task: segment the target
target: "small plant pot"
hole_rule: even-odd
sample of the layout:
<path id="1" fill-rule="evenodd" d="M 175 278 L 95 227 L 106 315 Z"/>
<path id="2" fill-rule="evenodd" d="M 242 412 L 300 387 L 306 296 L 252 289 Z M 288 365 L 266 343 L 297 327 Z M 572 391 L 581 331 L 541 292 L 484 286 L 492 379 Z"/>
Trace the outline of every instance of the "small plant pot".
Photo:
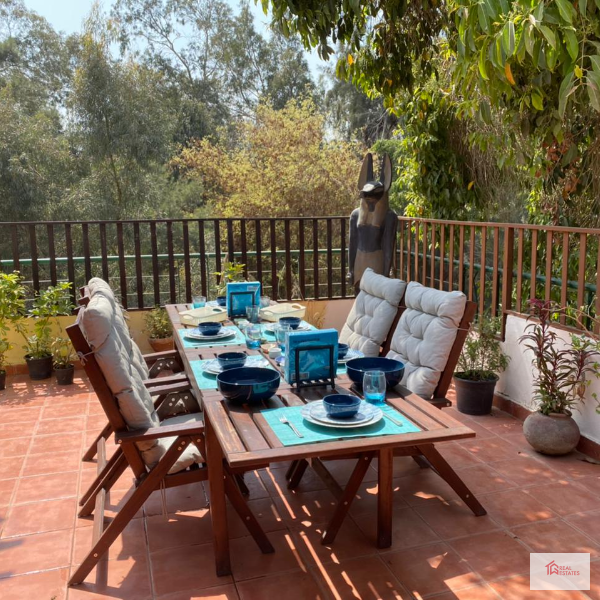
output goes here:
<path id="1" fill-rule="evenodd" d="M 538 411 L 527 417 L 523 425 L 523 433 L 527 441 L 537 452 L 548 455 L 562 455 L 567 454 L 574 450 L 580 440 L 580 431 L 577 424 L 570 414 L 556 413 L 545 415 Z"/>
<path id="2" fill-rule="evenodd" d="M 4 370 L 0 370 L 0 390 L 4 390 L 6 386 L 6 371 Z"/>
<path id="3" fill-rule="evenodd" d="M 56 376 L 56 381 L 58 385 L 71 385 L 73 382 L 75 366 L 71 364 L 64 368 L 54 368 L 54 372 Z"/>
<path id="4" fill-rule="evenodd" d="M 461 378 L 461 373 L 455 373 L 453 380 L 456 393 L 458 411 L 464 414 L 473 415 L 487 415 L 491 413 L 493 402 L 495 387 L 498 380 L 497 375 L 492 379 L 478 381 Z"/>
<path id="5" fill-rule="evenodd" d="M 172 350 L 174 347 L 173 340 L 173 336 L 166 338 L 149 338 L 149 342 L 154 352 L 162 352 Z"/>
<path id="6" fill-rule="evenodd" d="M 29 373 L 30 379 L 35 381 L 47 379 L 52 376 L 53 366 L 53 360 L 51 355 L 40 358 L 31 358 L 26 355 L 25 358 Z"/>

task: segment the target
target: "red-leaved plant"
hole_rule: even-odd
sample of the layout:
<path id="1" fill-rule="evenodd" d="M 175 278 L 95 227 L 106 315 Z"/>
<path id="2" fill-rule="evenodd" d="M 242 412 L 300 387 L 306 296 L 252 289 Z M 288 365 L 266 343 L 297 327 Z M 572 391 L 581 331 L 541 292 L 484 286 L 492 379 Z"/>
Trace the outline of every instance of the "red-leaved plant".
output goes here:
<path id="1" fill-rule="evenodd" d="M 538 404 L 539 411 L 544 414 L 557 413 L 570 414 L 579 402 L 583 402 L 585 394 L 591 382 L 591 377 L 600 378 L 598 371 L 600 355 L 600 341 L 589 332 L 582 335 L 570 334 L 570 344 L 558 338 L 552 319 L 562 314 L 567 315 L 567 311 L 551 301 L 530 300 L 531 315 L 529 319 L 536 319 L 527 325 L 525 334 L 518 340 L 533 352 L 535 400 Z M 595 393 L 591 395 L 598 401 Z"/>

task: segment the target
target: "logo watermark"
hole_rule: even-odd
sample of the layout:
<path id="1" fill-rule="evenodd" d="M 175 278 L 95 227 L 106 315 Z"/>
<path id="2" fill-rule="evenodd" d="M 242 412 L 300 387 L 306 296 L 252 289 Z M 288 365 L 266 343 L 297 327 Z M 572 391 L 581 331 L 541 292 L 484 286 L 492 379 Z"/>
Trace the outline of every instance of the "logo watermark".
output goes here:
<path id="1" fill-rule="evenodd" d="M 590 553 L 530 553 L 530 590 L 590 590 Z"/>

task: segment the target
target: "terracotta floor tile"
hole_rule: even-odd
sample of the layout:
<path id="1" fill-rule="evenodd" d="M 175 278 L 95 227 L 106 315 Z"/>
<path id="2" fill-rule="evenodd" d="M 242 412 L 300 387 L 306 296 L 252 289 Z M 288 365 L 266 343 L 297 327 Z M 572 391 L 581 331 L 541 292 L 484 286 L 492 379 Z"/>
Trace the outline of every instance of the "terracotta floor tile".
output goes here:
<path id="1" fill-rule="evenodd" d="M 19 479 L 8 479 L 0 481 L 0 507 L 8 506 L 11 500 L 13 492 Z"/>
<path id="2" fill-rule="evenodd" d="M 447 539 L 479 533 L 498 529 L 498 525 L 487 515 L 479 516 L 475 516 L 471 510 L 460 500 L 456 500 L 448 503 L 433 503 L 426 505 L 416 507 L 416 511 L 425 521 L 434 532 L 443 539 Z"/>
<path id="3" fill-rule="evenodd" d="M 511 460 L 518 456 L 518 450 L 512 445 L 499 437 L 494 437 L 496 438 L 467 440 L 460 444 L 484 463 L 488 463 L 505 460 Z"/>
<path id="4" fill-rule="evenodd" d="M 560 474 L 565 477 L 576 479 L 583 477 L 596 477 L 600 476 L 600 465 L 588 461 L 586 456 L 578 452 L 574 452 L 565 456 L 547 456 L 536 453 L 536 457 L 548 466 L 556 471 Z"/>
<path id="5" fill-rule="evenodd" d="M 355 460 L 331 460 L 329 461 L 323 461 L 326 468 L 338 483 L 343 487 L 349 479 L 356 465 L 357 461 Z M 378 476 L 376 470 L 376 462 L 373 468 L 369 468 L 366 473 L 363 481 L 368 482 L 376 482 Z"/>
<path id="6" fill-rule="evenodd" d="M 71 431 L 79 432 L 83 430 L 85 421 L 85 417 L 80 416 L 56 419 L 41 421 L 37 430 L 37 435 L 46 435 L 62 433 L 68 435 Z"/>
<path id="7" fill-rule="evenodd" d="M 0 440 L 3 440 L 15 438 L 20 438 L 32 435 L 36 426 L 36 422 L 27 422 L 23 423 L 16 423 L 0 424 Z"/>
<path id="8" fill-rule="evenodd" d="M 79 417 L 87 414 L 88 401 L 85 401 L 80 401 L 71 403 L 51 404 L 44 407 L 41 416 L 42 421 L 50 419 Z"/>
<path id="9" fill-rule="evenodd" d="M 472 568 L 488 581 L 516 574 L 529 573 L 529 552 L 516 540 L 503 531 L 499 531 L 475 535 L 449 542 L 453 549 L 470 564 Z"/>
<path id="10" fill-rule="evenodd" d="M 248 500 L 248 505 L 264 531 L 268 532 L 285 529 L 286 525 L 274 499 L 269 498 L 263 499 L 254 499 Z M 230 504 L 227 508 L 228 517 L 229 537 L 232 538 L 243 537 L 250 534 L 245 524 Z"/>
<path id="11" fill-rule="evenodd" d="M 418 598 L 426 595 L 458 590 L 481 582 L 481 578 L 477 574 L 472 572 L 468 564 L 445 543 L 437 543 L 430 545 L 381 555 L 382 559 L 405 588 Z"/>
<path id="12" fill-rule="evenodd" d="M 187 512 L 206 508 L 209 505 L 201 482 L 194 483 L 167 489 L 166 492 L 166 503 L 168 513 Z M 144 512 L 146 516 L 162 515 L 163 509 L 160 491 L 154 491 L 144 505 Z"/>
<path id="13" fill-rule="evenodd" d="M 69 575 L 69 568 L 54 570 L 7 578 L 8 579 L 0 579 L 0 597 L 4 600 L 26 600 L 39 598 L 40 599 L 65 600 L 67 593 L 67 583 Z"/>
<path id="14" fill-rule="evenodd" d="M 320 490 L 311 492 L 296 492 L 275 498 L 274 501 L 280 515 L 285 523 L 289 525 L 296 525 L 303 522 L 312 523 L 326 522 L 330 519 L 335 509 L 337 503 L 335 498 L 329 490 Z M 353 506 L 357 503 L 354 501 Z"/>
<path id="15" fill-rule="evenodd" d="M 169 548 L 199 544 L 212 544 L 212 527 L 209 509 L 199 509 L 201 510 L 169 514 L 166 519 L 163 515 L 147 517 L 146 522 L 150 551 L 153 552 Z"/>
<path id="16" fill-rule="evenodd" d="M 28 437 L 11 439 L 7 441 L 3 441 L 0 447 L 0 459 L 4 459 L 14 457 L 22 457 L 27 454 L 31 445 L 32 437 Z"/>
<path id="17" fill-rule="evenodd" d="M 75 499 L 61 499 L 20 505 L 12 507 L 5 527 L 2 533 L 2 538 L 63 529 L 69 529 L 73 527 L 77 504 Z"/>
<path id="18" fill-rule="evenodd" d="M 416 506 L 433 502 L 446 502 L 458 498 L 457 494 L 450 487 L 442 478 L 430 469 L 420 469 L 415 474 L 395 480 L 393 484 L 398 485 L 399 491 L 394 493 L 399 495 L 409 506 Z"/>
<path id="19" fill-rule="evenodd" d="M 376 513 L 377 509 L 377 497 L 378 487 L 377 482 L 369 482 L 361 484 L 350 508 L 350 514 L 355 517 L 366 515 L 368 517 Z M 398 478 L 393 480 L 393 503 L 395 508 L 407 507 L 408 505 L 400 493 L 401 488 L 404 487 L 405 478 Z"/>
<path id="20" fill-rule="evenodd" d="M 294 538 L 288 531 L 277 531 L 268 534 L 269 539 L 276 551 L 271 554 L 262 554 L 258 548 L 252 537 L 238 538 L 230 541 L 230 546 L 233 574 L 236 581 L 275 574 L 281 572 L 298 570 L 307 571 L 307 562 L 302 556 Z"/>
<path id="21" fill-rule="evenodd" d="M 529 575 L 521 575 L 493 582 L 489 585 L 505 600 L 585 600 L 586 596 L 577 591 L 564 591 L 554 590 L 549 592 L 530 590 Z"/>
<path id="22" fill-rule="evenodd" d="M 237 583 L 237 588 L 240 600 L 264 600 L 267 598 L 285 597 L 285 600 L 324 600 L 326 597 L 320 589 L 315 579 L 311 573 L 301 572 L 295 572 L 243 581 Z"/>
<path id="23" fill-rule="evenodd" d="M 546 553 L 590 553 L 592 559 L 600 556 L 600 546 L 561 519 L 552 519 L 554 520 L 543 521 L 513 528 L 510 530 L 531 548 L 533 552 Z"/>
<path id="24" fill-rule="evenodd" d="M 47 570 L 59 567 L 68 567 L 70 563 L 73 530 L 62 530 L 5 539 L 0 540 L 0 552 L 2 559 L 0 566 L 0 577 L 9 577 L 30 572 Z"/>
<path id="25" fill-rule="evenodd" d="M 265 469 L 258 472 L 265 487 L 271 495 L 289 494 L 293 491 L 287 489 L 287 482 L 285 478 L 286 469 Z M 296 491 L 313 491 L 326 489 L 326 486 L 314 471 L 309 466 L 306 470 Z"/>
<path id="26" fill-rule="evenodd" d="M 440 444 L 438 450 L 445 460 L 455 469 L 460 469 L 477 465 L 481 465 L 481 461 L 471 452 L 470 452 L 459 444 L 455 443 L 447 443 L 445 444 Z"/>
<path id="27" fill-rule="evenodd" d="M 82 453 L 81 449 L 83 433 L 80 431 L 73 431 L 67 435 L 63 434 L 45 435 L 35 435 L 33 438 L 33 443 L 30 450 L 30 454 L 52 454 L 56 452 L 72 452 L 76 454 Z"/>
<path id="28" fill-rule="evenodd" d="M 514 488 L 516 484 L 511 480 L 503 476 L 491 466 L 486 464 L 479 464 L 479 465 L 458 470 L 458 474 L 474 495 L 483 494 L 491 492 L 495 492 Z"/>
<path id="29" fill-rule="evenodd" d="M 489 586 L 489 584 L 483 584 L 467 588 L 450 592 L 448 592 L 435 596 L 435 600 L 499 600 L 498 596 Z"/>
<path id="30" fill-rule="evenodd" d="M 159 596 L 186 590 L 199 589 L 231 583 L 231 576 L 217 577 L 215 570 L 214 556 L 212 544 L 204 544 L 167 549 L 154 552 L 150 556 L 155 594 Z M 256 551 L 260 556 L 260 551 Z"/>
<path id="31" fill-rule="evenodd" d="M 565 517 L 565 520 L 591 538 L 600 544 L 600 510 L 592 512 L 584 513 L 576 513 Z"/>
<path id="32" fill-rule="evenodd" d="M 536 499 L 520 489 L 511 490 L 484 495 L 478 498 L 487 511 L 488 515 L 503 526 L 509 527 L 547 519 L 555 517 L 556 513 Z"/>
<path id="33" fill-rule="evenodd" d="M 36 422 L 40 416 L 42 409 L 41 407 L 15 407 L 0 407 L 0 422 L 4 424 L 13 423 L 29 423 Z"/>
<path id="34" fill-rule="evenodd" d="M 422 470 L 412 457 L 395 457 L 393 463 L 393 478 L 400 478 L 408 476 L 413 476 Z M 378 467 L 378 462 L 376 458 L 371 463 L 371 468 L 377 471 Z M 376 482 L 376 479 L 372 480 Z"/>
<path id="35" fill-rule="evenodd" d="M 102 561 L 88 576 L 83 584 L 69 588 L 69 600 L 149 600 L 152 596 L 149 568 L 146 555 L 142 554 L 122 560 Z"/>
<path id="36" fill-rule="evenodd" d="M 321 588 L 325 591 L 327 598 L 338 600 L 354 599 L 367 600 L 409 600 L 411 597 L 398 580 L 388 569 L 380 557 L 373 556 L 344 561 L 339 564 L 328 564 L 326 570 L 315 568 L 311 569 Z M 313 596 L 310 595 L 306 598 L 312 600 Z"/>
<path id="37" fill-rule="evenodd" d="M 509 443 L 517 448 L 520 452 L 530 451 L 534 449 L 530 446 L 521 430 L 521 431 L 505 434 L 502 437 L 503 440 Z"/>
<path id="38" fill-rule="evenodd" d="M 583 477 L 585 478 L 578 479 L 577 482 L 596 494 L 600 497 L 600 477 Z"/>
<path id="39" fill-rule="evenodd" d="M 520 486 L 538 485 L 544 482 L 553 482 L 559 479 L 560 475 L 555 471 L 542 462 L 529 455 L 523 454 L 508 461 L 494 462 L 493 467 L 498 473 L 514 482 Z"/>
<path id="40" fill-rule="evenodd" d="M 489 429 L 485 428 L 474 420 L 470 420 L 464 424 L 477 434 L 475 440 L 494 439 L 498 439 L 495 433 Z"/>
<path id="41" fill-rule="evenodd" d="M 585 487 L 573 482 L 562 481 L 545 485 L 527 488 L 528 493 L 562 516 L 579 512 L 591 511 L 598 508 L 599 504 L 598 496 Z"/>
<path id="42" fill-rule="evenodd" d="M 265 498 L 270 496 L 269 492 L 265 486 L 260 476 L 258 471 L 252 471 L 244 473 L 244 481 L 249 491 L 249 498 L 252 499 Z M 205 486 L 208 490 L 208 483 L 205 483 Z M 274 497 L 278 497 L 276 493 Z"/>
<path id="43" fill-rule="evenodd" d="M 585 592 L 587 596 L 593 600 L 600 600 L 600 562 L 593 562 L 591 564 L 590 591 Z"/>
<path id="44" fill-rule="evenodd" d="M 157 597 L 157 600 L 239 600 L 239 595 L 234 584 L 212 587 L 203 589 L 184 591 Z"/>
<path id="45" fill-rule="evenodd" d="M 39 475 L 54 473 L 73 471 L 79 471 L 81 458 L 79 454 L 70 450 L 48 454 L 28 455 L 25 463 L 24 474 L 28 476 Z"/>
<path id="46" fill-rule="evenodd" d="M 78 476 L 77 472 L 63 473 L 30 477 L 25 477 L 20 479 L 14 503 L 18 504 L 71 497 L 75 496 L 77 492 Z"/>
<path id="47" fill-rule="evenodd" d="M 107 422 L 106 414 L 99 414 L 89 415 L 86 417 L 85 426 L 86 430 L 100 432 L 105 426 Z"/>
<path id="48" fill-rule="evenodd" d="M 5 458 L 0 461 L 0 480 L 9 479 L 13 479 L 19 477 L 23 465 L 25 461 L 25 457 L 14 457 L 10 458 Z"/>

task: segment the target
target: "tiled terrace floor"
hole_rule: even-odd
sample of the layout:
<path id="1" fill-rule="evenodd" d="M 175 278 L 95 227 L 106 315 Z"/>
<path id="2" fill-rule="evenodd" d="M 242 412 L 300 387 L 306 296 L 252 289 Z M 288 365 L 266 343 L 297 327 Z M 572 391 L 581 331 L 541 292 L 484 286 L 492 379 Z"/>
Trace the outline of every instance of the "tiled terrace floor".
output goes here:
<path id="1" fill-rule="evenodd" d="M 76 518 L 77 497 L 95 473 L 95 464 L 81 464 L 80 456 L 104 422 L 94 395 L 81 377 L 72 388 L 58 388 L 52 383 L 33 384 L 24 378 L 13 378 L 8 391 L 0 392 L 0 594 L 1 600 L 122 599 L 130 600 L 251 599 L 324 599 L 435 598 L 442 600 L 600 599 L 600 466 L 586 462 L 581 454 L 552 460 L 531 452 L 522 435 L 520 422 L 501 412 L 472 420 L 448 408 L 477 432 L 476 440 L 447 444 L 440 449 L 488 510 L 488 516 L 476 518 L 434 473 L 419 469 L 410 458 L 397 459 L 393 548 L 379 552 L 374 545 L 376 470 L 372 469 L 333 548 L 320 546 L 319 534 L 333 507 L 334 498 L 309 471 L 297 493 L 289 493 L 284 484 L 284 467 L 248 474 L 252 507 L 276 548 L 275 555 L 261 555 L 237 518 L 230 519 L 233 577 L 217 578 L 214 571 L 210 519 L 203 487 L 168 490 L 168 517 L 162 516 L 160 498 L 153 498 L 112 548 L 107 561 L 87 578 L 85 585 L 66 590 L 70 569 L 83 557 L 91 538 L 91 521 Z M 592 553 L 592 589 L 588 592 L 529 592 L 529 552 L 533 551 Z M 110 496 L 109 508 L 115 508 L 132 487 L 130 478 L 123 477 Z M 340 482 L 345 482 L 352 465 L 337 462 L 330 467 Z"/>

